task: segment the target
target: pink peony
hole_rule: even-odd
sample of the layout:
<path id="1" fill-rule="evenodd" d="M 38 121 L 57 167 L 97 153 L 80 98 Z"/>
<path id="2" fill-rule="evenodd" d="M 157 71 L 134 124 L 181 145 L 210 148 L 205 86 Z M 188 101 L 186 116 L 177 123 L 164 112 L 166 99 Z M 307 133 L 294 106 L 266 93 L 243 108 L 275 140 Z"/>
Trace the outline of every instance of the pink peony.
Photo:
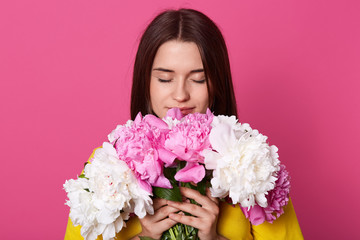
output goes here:
<path id="1" fill-rule="evenodd" d="M 166 134 L 169 132 L 168 125 L 160 119 L 152 115 L 147 115 L 143 118 L 141 114 L 139 113 L 134 121 L 130 126 L 122 127 L 118 127 L 112 134 L 118 138 L 111 143 L 113 143 L 120 160 L 124 161 L 134 173 L 141 187 L 151 193 L 152 191 L 152 186 L 167 188 L 172 188 L 172 187 L 169 181 L 163 174 L 163 167 L 164 163 L 172 163 L 176 157 L 173 153 L 163 148 Z"/>
<path id="2" fill-rule="evenodd" d="M 278 178 L 275 184 L 275 188 L 268 192 L 267 198 L 268 206 L 265 208 L 259 207 L 261 206 L 256 205 L 250 209 L 241 207 L 242 211 L 243 211 L 246 218 L 248 218 L 253 225 L 258 225 L 266 221 L 271 223 L 282 214 L 284 213 L 283 208 L 287 205 L 289 200 L 290 182 L 290 177 L 287 170 L 285 169 L 285 165 L 280 165 L 280 169 L 277 174 L 278 174 Z"/>
<path id="3" fill-rule="evenodd" d="M 211 128 L 211 124 L 214 116 L 208 109 L 206 114 L 197 113 L 185 115 L 169 132 L 165 141 L 165 148 L 175 154 L 179 160 L 188 162 L 184 168 L 177 172 L 174 178 L 178 181 L 187 182 L 194 182 L 196 183 L 202 180 L 205 175 L 205 170 L 204 166 L 198 163 L 204 163 L 204 158 L 200 153 L 205 149 L 211 149 L 209 138 Z M 179 118 L 182 116 L 180 110 L 176 108 L 168 111 L 167 117 Z"/>
<path id="4" fill-rule="evenodd" d="M 178 120 L 180 120 L 185 116 L 182 113 L 179 108 L 172 108 L 168 110 L 166 115 L 165 118 L 171 117 L 170 118 Z"/>
<path id="5" fill-rule="evenodd" d="M 242 210 L 245 216 L 251 223 L 251 224 L 256 225 L 262 224 L 265 220 L 265 215 L 264 208 L 263 208 L 258 205 L 255 205 L 249 209 L 245 207 L 240 207 Z"/>

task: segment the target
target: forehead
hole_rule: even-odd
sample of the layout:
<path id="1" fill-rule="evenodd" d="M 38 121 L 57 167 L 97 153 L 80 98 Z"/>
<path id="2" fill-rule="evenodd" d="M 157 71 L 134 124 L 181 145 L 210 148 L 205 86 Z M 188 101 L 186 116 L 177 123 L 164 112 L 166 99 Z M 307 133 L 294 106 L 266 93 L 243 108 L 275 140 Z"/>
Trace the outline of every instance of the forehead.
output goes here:
<path id="1" fill-rule="evenodd" d="M 158 67 L 169 69 L 176 71 L 190 71 L 194 69 L 198 69 L 203 68 L 201 57 L 199 50 L 197 46 L 194 42 L 185 42 L 176 40 L 172 40 L 166 42 L 160 46 L 155 56 L 153 64 L 153 68 L 160 68 Z"/>

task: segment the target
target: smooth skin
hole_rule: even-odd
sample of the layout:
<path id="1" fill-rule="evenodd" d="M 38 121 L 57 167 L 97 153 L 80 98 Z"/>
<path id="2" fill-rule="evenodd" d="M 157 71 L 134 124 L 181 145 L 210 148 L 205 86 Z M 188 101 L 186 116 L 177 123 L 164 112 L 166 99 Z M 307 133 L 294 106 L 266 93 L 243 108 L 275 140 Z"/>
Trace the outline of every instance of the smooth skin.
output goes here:
<path id="1" fill-rule="evenodd" d="M 208 87 L 206 81 L 200 53 L 196 44 L 192 42 L 186 42 L 175 40 L 166 42 L 160 46 L 154 59 L 150 84 L 150 98 L 152 110 L 158 117 L 163 118 L 169 108 L 178 107 L 184 115 L 197 112 L 205 113 L 209 105 Z M 199 229 L 198 236 L 202 240 L 227 239 L 217 234 L 217 224 L 219 212 L 219 201 L 215 198 L 211 197 L 209 189 L 206 196 L 201 195 L 198 191 L 187 188 L 181 188 L 181 192 L 184 197 L 189 199 L 193 199 L 202 206 L 192 204 L 188 201 L 180 202 L 174 202 L 162 199 L 154 199 L 154 215 L 147 215 L 143 219 L 139 219 L 142 227 L 142 232 L 137 236 L 145 236 L 157 239 L 161 237 L 162 233 L 177 223 L 182 223 Z M 182 212 L 189 212 L 194 216 L 187 216 Z"/>
<path id="2" fill-rule="evenodd" d="M 189 199 L 194 199 L 200 206 L 186 202 L 168 202 L 169 206 L 176 208 L 184 212 L 190 213 L 194 216 L 189 216 L 178 214 L 173 213 L 169 214 L 169 218 L 177 222 L 192 226 L 199 229 L 198 235 L 201 240 L 221 239 L 225 239 L 217 234 L 217 223 L 219 212 L 219 203 L 218 199 L 212 197 L 208 188 L 207 191 L 206 196 L 201 195 L 198 191 L 189 188 L 183 187 L 180 190 L 183 196 Z"/>
<path id="3" fill-rule="evenodd" d="M 186 42 L 174 40 L 166 42 L 160 46 L 154 59 L 151 76 L 150 85 L 150 98 L 152 110 L 158 117 L 163 118 L 168 110 L 175 107 L 180 108 L 183 114 L 193 113 L 196 112 L 205 113 L 209 105 L 208 87 L 205 79 L 205 75 L 200 53 L 196 44 L 192 42 Z"/>
<path id="4" fill-rule="evenodd" d="M 170 213 L 171 214 L 179 211 L 179 209 L 172 207 L 168 205 L 168 200 L 158 198 L 154 200 L 153 204 L 154 208 L 154 215 L 146 215 L 143 219 L 139 219 L 140 223 L 141 223 L 142 231 L 138 236 L 145 236 L 150 237 L 154 239 L 160 239 L 163 232 L 175 225 L 178 222 L 168 217 Z M 135 239 L 140 239 L 136 237 Z"/>

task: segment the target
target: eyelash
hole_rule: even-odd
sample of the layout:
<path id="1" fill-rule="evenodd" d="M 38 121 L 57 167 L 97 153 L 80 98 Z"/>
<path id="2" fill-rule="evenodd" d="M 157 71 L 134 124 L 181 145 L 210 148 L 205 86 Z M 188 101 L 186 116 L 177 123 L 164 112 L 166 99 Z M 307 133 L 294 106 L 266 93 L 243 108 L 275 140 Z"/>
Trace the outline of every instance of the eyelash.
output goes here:
<path id="1" fill-rule="evenodd" d="M 162 79 L 158 78 L 159 82 L 166 83 L 172 82 L 171 81 L 171 79 L 169 80 Z M 201 84 L 205 83 L 205 79 L 201 80 L 192 80 L 193 82 Z"/>
<path id="2" fill-rule="evenodd" d="M 206 80 L 204 79 L 202 80 L 192 80 L 196 83 L 200 83 L 199 84 L 205 83 Z"/>
<path id="3" fill-rule="evenodd" d="M 168 83 L 172 80 L 167 80 L 158 78 L 159 82 L 166 83 Z"/>

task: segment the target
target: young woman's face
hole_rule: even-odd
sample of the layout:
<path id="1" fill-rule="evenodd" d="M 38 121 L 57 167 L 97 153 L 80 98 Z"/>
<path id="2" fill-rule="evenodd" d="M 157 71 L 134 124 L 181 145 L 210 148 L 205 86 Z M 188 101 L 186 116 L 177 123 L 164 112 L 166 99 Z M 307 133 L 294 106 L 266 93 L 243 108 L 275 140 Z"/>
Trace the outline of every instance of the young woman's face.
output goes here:
<path id="1" fill-rule="evenodd" d="M 179 108 L 184 115 L 196 112 L 205 113 L 209 105 L 208 87 L 206 81 L 200 53 L 196 44 L 192 42 L 185 42 L 173 40 L 164 43 L 159 48 L 155 56 L 152 69 L 150 84 L 150 98 L 152 110 L 158 117 L 163 118 L 168 110 L 175 107 Z"/>

